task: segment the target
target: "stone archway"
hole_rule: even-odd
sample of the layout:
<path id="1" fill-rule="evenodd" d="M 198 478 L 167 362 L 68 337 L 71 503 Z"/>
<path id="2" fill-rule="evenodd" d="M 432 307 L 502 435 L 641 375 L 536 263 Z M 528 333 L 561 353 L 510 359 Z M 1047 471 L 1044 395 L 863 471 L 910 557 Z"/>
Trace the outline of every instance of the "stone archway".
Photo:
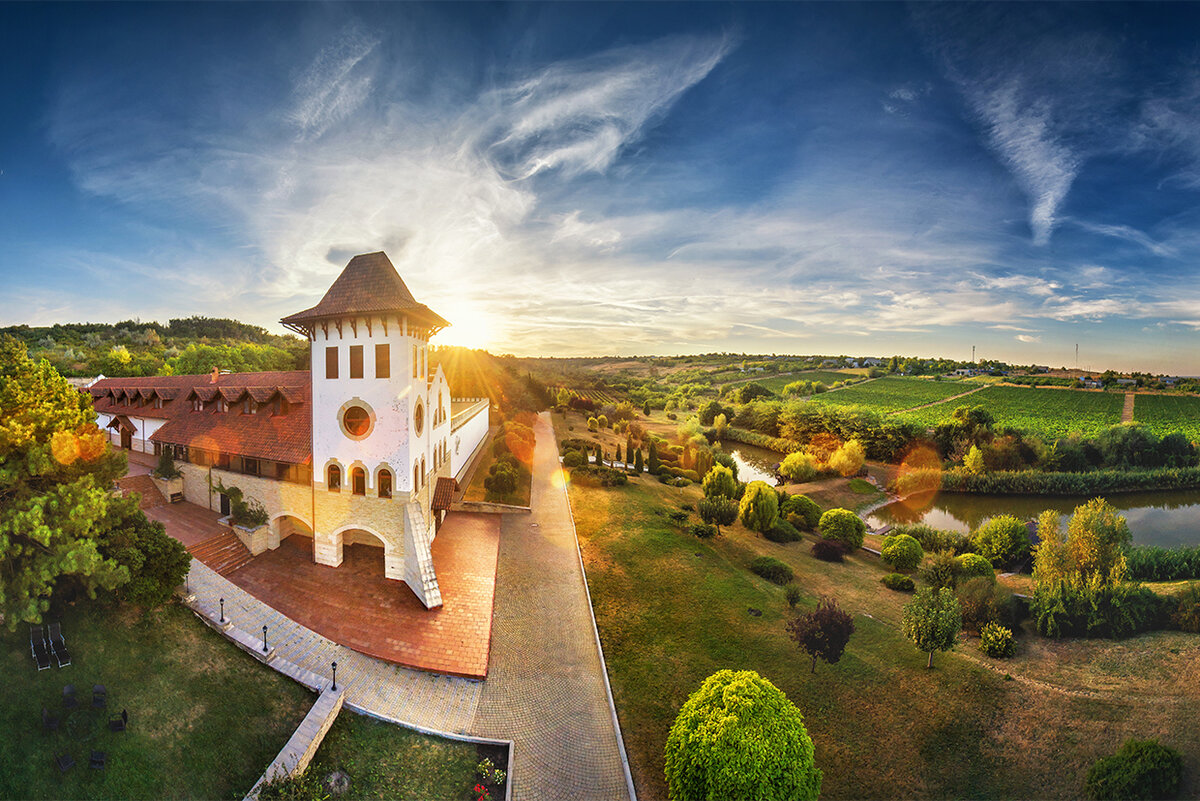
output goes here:
<path id="1" fill-rule="evenodd" d="M 283 546 L 297 549 L 303 551 L 310 560 L 314 560 L 314 538 L 312 529 L 305 520 L 298 516 L 287 514 L 280 514 L 270 520 L 272 539 L 275 547 Z"/>
<path id="2" fill-rule="evenodd" d="M 342 565 L 367 574 L 382 575 L 387 578 L 401 579 L 399 549 L 383 535 L 371 529 L 352 525 L 338 530 L 333 537 L 340 547 L 342 554 Z"/>

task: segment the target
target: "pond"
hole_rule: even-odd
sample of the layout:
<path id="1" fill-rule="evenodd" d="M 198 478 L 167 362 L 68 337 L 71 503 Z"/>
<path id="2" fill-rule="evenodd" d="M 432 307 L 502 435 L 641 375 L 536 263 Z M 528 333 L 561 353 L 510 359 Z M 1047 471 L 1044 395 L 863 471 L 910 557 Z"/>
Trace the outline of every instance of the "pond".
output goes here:
<path id="1" fill-rule="evenodd" d="M 733 441 L 721 442 L 721 449 L 730 454 L 738 466 L 738 480 L 744 482 L 760 480 L 774 486 L 775 482 L 774 466 L 783 459 L 783 455 L 768 449 Z"/>
<path id="2" fill-rule="evenodd" d="M 1001 514 L 1012 514 L 1023 521 L 1034 519 L 1045 509 L 1057 510 L 1066 517 L 1078 506 L 1090 500 L 1091 496 L 1077 497 L 940 493 L 916 495 L 878 509 L 866 518 L 872 529 L 889 523 L 924 522 L 936 528 L 968 532 L 976 529 L 989 518 Z M 1200 490 L 1124 493 L 1108 495 L 1106 499 L 1125 516 L 1136 544 L 1171 547 L 1200 545 Z"/>

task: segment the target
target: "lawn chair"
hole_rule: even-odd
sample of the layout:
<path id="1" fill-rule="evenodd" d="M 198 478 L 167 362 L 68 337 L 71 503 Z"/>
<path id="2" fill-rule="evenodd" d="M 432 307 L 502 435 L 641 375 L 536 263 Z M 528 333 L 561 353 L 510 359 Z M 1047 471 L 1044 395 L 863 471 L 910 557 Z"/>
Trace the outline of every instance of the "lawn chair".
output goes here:
<path id="1" fill-rule="evenodd" d="M 110 720 L 108 725 L 111 732 L 122 732 L 126 730 L 128 721 L 128 716 L 127 711 L 123 709 L 120 717 L 116 717 Z"/>
<path id="2" fill-rule="evenodd" d="M 76 764 L 72 756 L 68 753 L 64 753 L 57 756 L 55 761 L 60 771 L 64 773 Z"/>
<path id="3" fill-rule="evenodd" d="M 57 661 L 59 668 L 71 665 L 71 656 L 65 645 L 65 641 L 61 633 L 61 627 L 58 622 L 50 623 L 49 630 L 49 637 L 51 648 Z"/>
<path id="4" fill-rule="evenodd" d="M 101 709 L 106 707 L 106 689 L 104 685 L 96 684 L 93 688 L 93 698 L 91 706 L 96 709 Z"/>
<path id="5" fill-rule="evenodd" d="M 72 709 L 78 706 L 78 701 L 76 697 L 76 687 L 72 684 L 68 684 L 64 686 L 63 693 L 63 704 L 65 709 Z"/>
<path id="6" fill-rule="evenodd" d="M 92 750 L 91 752 L 90 767 L 91 769 L 104 771 L 106 767 L 106 752 Z"/>
<path id="7" fill-rule="evenodd" d="M 39 671 L 50 668 L 50 656 L 45 642 L 43 628 L 40 626 L 31 626 L 30 640 L 31 650 Z"/>
<path id="8" fill-rule="evenodd" d="M 44 706 L 42 709 L 42 719 L 44 731 L 56 731 L 59 725 L 59 719 L 52 716 Z"/>

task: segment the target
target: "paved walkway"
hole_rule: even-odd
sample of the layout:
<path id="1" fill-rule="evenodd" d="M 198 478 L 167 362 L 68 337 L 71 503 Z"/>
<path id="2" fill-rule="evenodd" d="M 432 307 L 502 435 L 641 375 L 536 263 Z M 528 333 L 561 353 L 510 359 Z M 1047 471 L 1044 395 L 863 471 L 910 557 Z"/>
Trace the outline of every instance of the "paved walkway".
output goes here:
<path id="1" fill-rule="evenodd" d="M 1130 423 L 1134 422 L 1134 412 L 1136 395 L 1133 393 L 1126 393 L 1124 397 L 1124 403 L 1121 421 L 1123 423 Z"/>
<path id="2" fill-rule="evenodd" d="M 512 741 L 512 796 L 513 800 L 583 801 L 630 798 L 627 774 L 613 718 L 565 488 L 552 482 L 558 466 L 556 445 L 547 414 L 537 421 L 531 515 L 506 515 L 503 520 L 496 585 L 489 678 L 483 682 L 402 668 L 338 645 L 281 614 L 194 559 L 187 587 L 196 597 L 193 608 L 215 621 L 218 617 L 218 599 L 224 596 L 226 617 L 232 621 L 237 639 L 261 638 L 264 624 L 274 667 L 311 686 L 324 686 L 331 676 L 331 661 L 338 660 L 338 687 L 346 687 L 346 706 L 431 731 Z"/>

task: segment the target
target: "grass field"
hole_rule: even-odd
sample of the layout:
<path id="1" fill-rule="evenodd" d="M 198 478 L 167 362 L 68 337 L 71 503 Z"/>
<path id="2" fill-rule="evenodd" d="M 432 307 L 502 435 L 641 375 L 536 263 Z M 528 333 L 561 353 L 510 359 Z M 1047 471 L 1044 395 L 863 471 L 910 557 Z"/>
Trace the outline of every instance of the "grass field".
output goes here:
<path id="1" fill-rule="evenodd" d="M 1136 396 L 1134 408 L 1134 420 L 1156 435 L 1161 436 L 1175 432 L 1183 433 L 1191 442 L 1200 441 L 1200 398 L 1192 396 L 1152 395 L 1140 394 Z"/>
<path id="2" fill-rule="evenodd" d="M 1200 713 L 1200 690 L 1193 678 L 1200 667 L 1196 636 L 1164 632 L 1120 642 L 1052 642 L 1024 636 L 1015 659 L 995 663 L 977 653 L 975 640 L 961 642 L 954 653 L 936 655 L 933 669 L 899 631 L 900 609 L 909 596 L 884 589 L 878 579 L 888 570 L 863 551 L 839 565 L 817 561 L 809 554 L 810 541 L 776 545 L 735 525 L 714 541 L 699 541 L 671 523 L 664 512 L 698 500 L 698 488 L 674 489 L 639 478 L 623 489 L 570 489 L 596 616 L 623 731 L 640 797 L 665 798 L 661 750 L 681 702 L 710 674 L 722 668 L 754 669 L 779 686 L 804 714 L 824 777 L 823 798 L 1078 798 L 1089 765 L 1130 736 L 1158 736 L 1184 754 L 1186 780 L 1181 795 L 1191 797 L 1200 789 L 1200 730 L 1189 723 Z M 804 597 L 799 611 L 810 611 L 819 595 L 829 594 L 854 615 L 856 631 L 842 660 L 810 674 L 808 660 L 785 635 L 784 624 L 790 614 L 782 589 L 748 572 L 749 561 L 760 553 L 776 556 L 792 566 Z"/>
<path id="3" fill-rule="evenodd" d="M 838 381 L 861 380 L 863 376 L 847 372 L 837 372 L 816 370 L 793 373 L 788 375 L 764 375 L 747 380 L 744 375 L 740 375 L 734 385 L 749 383 L 758 383 L 777 395 L 782 396 L 784 387 L 793 382 L 804 381 L 822 382 L 829 386 Z"/>
<path id="4" fill-rule="evenodd" d="M 811 402 L 832 405 L 860 405 L 869 407 L 882 414 L 901 411 L 925 404 L 938 402 L 950 397 L 970 391 L 976 387 L 957 382 L 888 376 L 836 391 L 814 396 Z"/>
<path id="5" fill-rule="evenodd" d="M 1044 437 L 1058 437 L 1076 433 L 1094 435 L 1106 428 L 1120 423 L 1124 400 L 1123 394 L 1079 391 L 1049 388 L 1024 388 L 999 386 L 986 388 L 959 401 L 951 401 L 926 408 L 905 413 L 900 417 L 932 427 L 950 416 L 959 405 L 981 405 L 994 415 L 998 427 L 1010 426 Z"/>
<path id="6" fill-rule="evenodd" d="M 182 606 L 171 605 L 143 619 L 124 611 L 109 612 L 82 602 L 62 615 L 63 631 L 74 662 L 68 667 L 37 671 L 30 655 L 28 627 L 22 624 L 14 634 L 3 630 L 0 663 L 4 676 L 0 696 L 0 799 L 109 799 L 214 799 L 243 797 L 307 713 L 315 698 L 297 683 L 273 671 L 225 641 Z M 123 733 L 109 732 L 106 726 L 109 716 L 124 709 L 130 714 L 129 729 Z M 91 687 L 97 683 L 107 685 L 107 710 L 91 710 Z M 63 709 L 62 690 L 68 682 L 76 686 L 81 707 L 69 711 Z M 43 732 L 40 715 L 43 706 L 62 720 L 58 732 Z M 103 772 L 88 769 L 91 749 L 106 751 L 109 765 Z M 76 766 L 62 775 L 52 761 L 63 751 L 75 758 Z"/>

